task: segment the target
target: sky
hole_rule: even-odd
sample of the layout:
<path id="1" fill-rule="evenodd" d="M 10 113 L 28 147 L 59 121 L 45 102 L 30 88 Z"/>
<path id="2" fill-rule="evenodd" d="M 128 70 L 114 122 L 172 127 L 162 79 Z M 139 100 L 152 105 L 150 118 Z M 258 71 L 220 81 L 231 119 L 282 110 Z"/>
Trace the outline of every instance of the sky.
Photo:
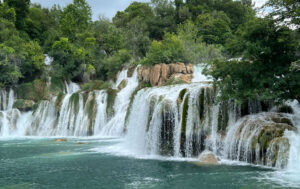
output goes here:
<path id="1" fill-rule="evenodd" d="M 100 14 L 101 15 L 111 19 L 116 13 L 117 11 L 121 11 L 127 8 L 133 0 L 87 0 L 92 9 L 93 15 L 93 20 L 97 20 Z M 44 7 L 51 7 L 55 4 L 59 4 L 63 7 L 68 4 L 73 2 L 73 0 L 31 0 L 32 3 L 38 3 L 42 5 Z M 253 0 L 253 2 L 255 2 L 256 7 L 258 7 L 264 4 L 267 0 Z M 137 0 L 135 1 L 144 2 L 148 2 L 151 0 Z"/>

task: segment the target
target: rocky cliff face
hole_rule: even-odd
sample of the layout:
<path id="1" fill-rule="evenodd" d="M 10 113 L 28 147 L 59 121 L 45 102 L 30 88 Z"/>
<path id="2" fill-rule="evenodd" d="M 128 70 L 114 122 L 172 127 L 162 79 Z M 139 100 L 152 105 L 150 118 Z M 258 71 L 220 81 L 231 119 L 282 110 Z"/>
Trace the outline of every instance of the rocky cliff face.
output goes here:
<path id="1" fill-rule="evenodd" d="M 151 67 L 149 66 L 143 66 L 139 68 L 138 72 L 139 80 L 144 82 L 148 82 L 153 86 L 160 86 L 164 85 L 167 81 L 171 80 L 171 79 L 175 81 L 180 81 L 184 83 L 191 83 L 193 76 L 194 71 L 193 66 L 192 64 L 176 63 L 168 64 L 160 63 L 162 64 L 157 64 Z"/>

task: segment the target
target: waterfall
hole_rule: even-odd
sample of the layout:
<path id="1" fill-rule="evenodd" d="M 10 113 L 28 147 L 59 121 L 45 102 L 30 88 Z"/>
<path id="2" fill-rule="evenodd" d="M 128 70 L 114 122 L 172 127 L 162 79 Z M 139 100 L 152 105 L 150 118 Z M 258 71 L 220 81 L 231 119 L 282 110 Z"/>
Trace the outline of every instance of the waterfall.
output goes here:
<path id="1" fill-rule="evenodd" d="M 287 103 L 293 108 L 293 120 L 294 124 L 297 128 L 298 132 L 288 132 L 287 131 L 286 136 L 289 140 L 290 144 L 289 158 L 287 168 L 289 171 L 296 172 L 297 172 L 299 177 L 300 173 L 300 129 L 300 103 L 297 103 L 296 99 L 295 101 Z M 297 180 L 300 181 L 300 179 Z"/>
<path id="2" fill-rule="evenodd" d="M 127 129 L 126 142 L 127 148 L 133 149 L 133 153 L 141 155 L 165 155 L 179 157 L 194 157 L 199 155 L 204 149 L 216 151 L 220 150 L 218 146 L 220 137 L 217 133 L 217 127 L 219 119 L 219 105 L 213 105 L 214 99 L 210 98 L 213 91 L 212 85 L 204 84 L 192 84 L 190 85 L 181 85 L 144 89 L 138 92 L 134 99 L 126 127 Z"/>
<path id="3" fill-rule="evenodd" d="M 104 127 L 102 127 L 99 133 L 99 135 L 106 136 L 119 136 L 123 133 L 125 122 L 125 120 L 130 101 L 131 96 L 137 87 L 138 86 L 138 82 L 137 69 L 135 69 L 133 74 L 132 77 L 128 77 L 128 69 L 121 71 L 118 75 L 117 81 L 115 85 L 116 88 L 120 88 L 119 87 L 122 82 L 125 82 L 126 86 L 118 92 L 113 104 L 113 110 L 114 114 L 113 115 Z"/>
<path id="4" fill-rule="evenodd" d="M 271 112 L 264 102 L 253 100 L 243 104 L 237 104 L 232 100 L 217 102 L 218 90 L 214 88 L 209 79 L 202 75 L 203 66 L 197 64 L 195 68 L 195 78 L 191 84 L 182 84 L 167 86 L 138 89 L 139 85 L 137 68 L 130 77 L 127 69 L 120 71 L 112 88 L 98 91 L 82 91 L 77 83 L 65 82 L 65 92 L 48 100 L 44 100 L 38 103 L 38 106 L 29 111 L 13 109 L 15 95 L 13 90 L 0 90 L 0 136 L 80 136 L 123 137 L 122 149 L 126 149 L 128 153 L 135 155 L 149 156 L 164 156 L 180 158 L 197 158 L 203 153 L 212 153 L 222 159 L 247 162 L 254 164 L 269 166 L 296 172 L 300 170 L 300 162 L 297 157 L 300 157 L 300 138 L 299 134 L 300 124 L 300 110 L 299 103 L 295 101 L 286 103 L 293 108 L 293 114 L 283 113 L 277 113 L 274 107 Z"/>
<path id="5" fill-rule="evenodd" d="M 65 81 L 66 93 L 69 94 L 75 93 L 79 91 L 80 90 L 80 86 L 73 82 L 72 81 L 68 82 Z"/>
<path id="6" fill-rule="evenodd" d="M 95 135 L 99 135 L 104 126 L 107 124 L 107 115 L 106 111 L 107 105 L 107 93 L 104 91 L 97 91 L 96 93 L 96 97 L 97 111 L 95 121 L 94 133 Z"/>
<path id="7" fill-rule="evenodd" d="M 13 108 L 13 104 L 15 99 L 14 98 L 14 93 L 13 89 L 9 89 L 9 92 L 6 91 L 8 90 L 0 90 L 0 110 L 6 111 L 7 110 L 11 110 Z"/>
<path id="8" fill-rule="evenodd" d="M 194 77 L 192 81 L 193 82 L 211 82 L 212 80 L 213 79 L 203 74 L 203 69 L 204 71 L 205 65 L 203 64 L 200 64 L 192 66 L 194 67 Z"/>

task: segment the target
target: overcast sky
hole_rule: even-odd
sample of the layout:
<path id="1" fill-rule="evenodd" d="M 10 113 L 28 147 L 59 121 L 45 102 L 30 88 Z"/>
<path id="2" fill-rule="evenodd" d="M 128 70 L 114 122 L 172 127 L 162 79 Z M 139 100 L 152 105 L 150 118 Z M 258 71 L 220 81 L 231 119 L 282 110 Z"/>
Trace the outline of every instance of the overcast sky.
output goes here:
<path id="1" fill-rule="evenodd" d="M 124 10 L 130 3 L 134 1 L 135 0 L 87 0 L 91 7 L 93 12 L 93 20 L 97 19 L 99 15 L 103 15 L 106 17 L 111 18 L 115 15 L 117 11 L 122 10 Z M 68 4 L 73 2 L 73 0 L 31 0 L 32 3 L 39 3 L 44 7 L 51 7 L 55 4 L 60 4 L 58 5 L 64 6 Z M 253 0 L 256 4 L 256 6 L 260 6 L 264 4 L 267 0 Z M 151 0 L 137 0 L 135 1 L 144 2 L 148 2 Z"/>

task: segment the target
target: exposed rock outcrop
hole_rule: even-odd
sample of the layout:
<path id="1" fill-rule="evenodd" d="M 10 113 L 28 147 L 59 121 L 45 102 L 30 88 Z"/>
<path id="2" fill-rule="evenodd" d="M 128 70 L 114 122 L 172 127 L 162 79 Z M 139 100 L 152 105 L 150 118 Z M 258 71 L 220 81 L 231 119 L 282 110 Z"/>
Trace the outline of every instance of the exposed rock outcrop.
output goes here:
<path id="1" fill-rule="evenodd" d="M 181 81 L 185 83 L 190 83 L 193 77 L 193 71 L 194 73 L 193 65 L 191 64 L 177 63 L 168 64 L 160 63 L 162 64 L 157 64 L 151 67 L 147 66 L 143 66 L 139 68 L 138 73 L 140 82 L 141 81 L 146 82 L 150 82 L 151 86 L 161 86 L 167 83 L 167 81 L 171 79 L 177 81 Z"/>
<path id="2" fill-rule="evenodd" d="M 249 163 L 267 165 L 279 168 L 282 168 L 286 166 L 289 149 L 289 143 L 283 134 L 287 131 L 297 131 L 289 117 L 284 114 L 272 112 L 273 113 L 262 113 L 255 115 L 246 116 L 240 124 L 237 124 L 235 128 L 236 129 L 230 137 L 234 138 L 235 142 L 231 144 L 229 158 L 241 161 L 245 161 Z M 227 136 L 227 140 L 229 139 Z"/>
<path id="3" fill-rule="evenodd" d="M 213 165 L 217 165 L 219 160 L 218 159 L 214 154 L 214 153 L 209 151 L 205 151 L 200 155 L 199 160 L 200 161 L 196 163 L 201 165 L 202 164 Z"/>
<path id="4" fill-rule="evenodd" d="M 55 139 L 54 142 L 67 142 L 67 139 L 63 138 L 59 139 Z"/>

